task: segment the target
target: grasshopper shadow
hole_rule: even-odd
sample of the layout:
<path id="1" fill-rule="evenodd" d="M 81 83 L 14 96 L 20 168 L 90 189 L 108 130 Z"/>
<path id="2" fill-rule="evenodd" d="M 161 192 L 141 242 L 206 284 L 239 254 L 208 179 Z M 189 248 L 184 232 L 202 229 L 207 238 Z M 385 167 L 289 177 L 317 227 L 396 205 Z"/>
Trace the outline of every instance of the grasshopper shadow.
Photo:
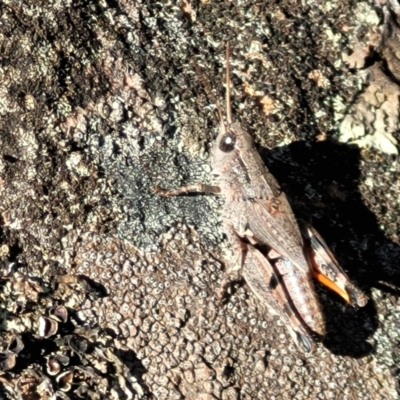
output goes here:
<path id="1" fill-rule="evenodd" d="M 393 287 L 392 291 L 399 292 L 396 288 L 400 287 L 400 273 L 397 267 L 400 251 L 399 246 L 386 238 L 373 213 L 365 206 L 358 188 L 360 181 L 360 152 L 357 147 L 327 141 L 313 143 L 299 142 L 271 150 L 261 149 L 260 153 L 264 161 L 287 195 L 297 218 L 301 218 L 313 224 L 328 244 L 342 266 L 351 278 L 370 296 L 372 287 L 380 287 L 383 283 Z M 341 298 L 316 284 L 326 318 L 327 332 L 324 344 L 332 353 L 354 357 L 362 357 L 374 351 L 371 341 L 372 335 L 378 326 L 377 310 L 372 300 L 363 309 L 355 309 L 345 304 Z"/>

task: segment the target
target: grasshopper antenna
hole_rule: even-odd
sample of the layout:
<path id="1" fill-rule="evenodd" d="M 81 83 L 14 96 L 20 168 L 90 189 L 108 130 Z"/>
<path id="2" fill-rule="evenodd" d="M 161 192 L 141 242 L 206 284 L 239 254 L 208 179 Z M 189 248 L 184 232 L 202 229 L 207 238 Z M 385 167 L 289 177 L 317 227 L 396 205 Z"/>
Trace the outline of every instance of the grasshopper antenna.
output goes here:
<path id="1" fill-rule="evenodd" d="M 227 42 L 226 49 L 226 117 L 228 125 L 232 124 L 231 115 L 230 92 L 230 65 L 229 61 L 230 51 L 230 44 L 231 43 Z"/>
<path id="2" fill-rule="evenodd" d="M 214 102 L 217 108 L 219 118 L 222 132 L 225 133 L 226 131 L 224 122 L 223 118 L 222 109 L 217 99 L 212 92 L 212 91 L 200 68 L 194 60 L 192 58 L 191 62 L 195 68 L 196 72 L 200 78 L 207 94 L 210 99 L 210 100 Z"/>

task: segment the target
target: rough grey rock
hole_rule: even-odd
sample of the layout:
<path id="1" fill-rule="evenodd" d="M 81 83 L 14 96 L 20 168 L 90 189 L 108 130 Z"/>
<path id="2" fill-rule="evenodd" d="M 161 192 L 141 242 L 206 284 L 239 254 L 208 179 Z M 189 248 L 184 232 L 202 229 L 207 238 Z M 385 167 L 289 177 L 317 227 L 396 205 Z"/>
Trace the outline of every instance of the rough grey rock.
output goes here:
<path id="1" fill-rule="evenodd" d="M 399 168 L 397 160 L 379 152 L 336 142 L 335 98 L 342 98 L 348 111 L 351 100 L 361 95 L 360 78 L 341 58 L 353 50 L 356 39 L 363 40 L 385 17 L 373 2 L 361 2 L 365 13 L 376 19 L 354 18 L 358 5 L 346 1 L 318 2 L 228 2 L 82 1 L 54 1 L 3 2 L 1 6 L 0 113 L 1 312 L 1 351 L 16 364 L 0 376 L 3 398 L 77 398 L 254 399 L 394 399 L 398 397 L 399 327 Z M 223 94 L 224 48 L 229 39 L 231 46 L 234 118 L 253 133 L 265 162 L 287 192 L 297 216 L 310 219 L 329 244 L 344 267 L 372 298 L 366 309 L 352 310 L 332 294 L 319 290 L 328 325 L 328 337 L 309 358 L 298 353 L 280 320 L 272 317 L 251 295 L 244 282 L 236 282 L 221 305 L 215 295 L 223 274 L 226 245 L 220 228 L 219 199 L 203 195 L 165 199 L 151 193 L 152 186 L 176 187 L 185 182 L 212 182 L 208 161 L 210 147 L 218 127 L 215 112 L 190 62 L 195 58 L 218 98 Z M 40 337 L 40 321 L 49 321 L 56 306 L 68 307 L 68 321 L 57 321 L 57 330 Z M 25 347 L 10 356 L 12 337 L 20 337 Z M 393 78 L 387 83 L 393 92 L 399 91 Z M 385 47 L 378 50 L 384 63 Z"/>

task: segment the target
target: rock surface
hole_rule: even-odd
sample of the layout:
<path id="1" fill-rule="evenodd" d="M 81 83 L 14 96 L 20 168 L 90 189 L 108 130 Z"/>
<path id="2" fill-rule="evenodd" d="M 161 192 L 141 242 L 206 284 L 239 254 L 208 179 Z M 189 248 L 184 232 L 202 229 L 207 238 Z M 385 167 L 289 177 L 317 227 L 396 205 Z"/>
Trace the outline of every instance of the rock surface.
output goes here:
<path id="1" fill-rule="evenodd" d="M 12 399 L 82 398 L 105 399 L 144 398 L 173 399 L 396 399 L 399 395 L 400 276 L 399 267 L 399 165 L 395 156 L 398 125 L 398 6 L 396 2 L 308 1 L 229 2 L 83 1 L 27 1 L 23 4 L 9 0 L 1 4 L 0 37 L 0 202 L 1 317 L 0 396 Z M 214 109 L 191 63 L 195 58 L 218 99 L 222 99 L 226 41 L 231 41 L 233 117 L 253 133 L 263 158 L 288 195 L 297 216 L 311 220 L 349 274 L 372 298 L 366 309 L 353 310 L 322 288 L 319 292 L 327 319 L 328 337 L 310 357 L 299 354 L 281 322 L 258 303 L 244 282 L 235 282 L 222 305 L 215 297 L 224 271 L 225 242 L 220 227 L 220 199 L 204 195 L 165 199 L 152 193 L 152 186 L 175 187 L 188 182 L 212 182 L 208 160 L 218 124 Z M 336 140 L 374 147 L 362 149 Z"/>

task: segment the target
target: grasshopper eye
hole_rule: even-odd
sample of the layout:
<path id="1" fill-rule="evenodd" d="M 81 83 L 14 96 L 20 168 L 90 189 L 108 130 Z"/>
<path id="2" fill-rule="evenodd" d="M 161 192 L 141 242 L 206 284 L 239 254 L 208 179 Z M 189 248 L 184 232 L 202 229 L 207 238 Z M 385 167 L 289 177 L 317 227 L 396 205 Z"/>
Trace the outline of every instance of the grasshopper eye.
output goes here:
<path id="1" fill-rule="evenodd" d="M 222 138 L 219 144 L 219 149 L 224 152 L 228 153 L 234 150 L 236 141 L 236 136 L 229 132 L 230 133 L 226 133 Z"/>

